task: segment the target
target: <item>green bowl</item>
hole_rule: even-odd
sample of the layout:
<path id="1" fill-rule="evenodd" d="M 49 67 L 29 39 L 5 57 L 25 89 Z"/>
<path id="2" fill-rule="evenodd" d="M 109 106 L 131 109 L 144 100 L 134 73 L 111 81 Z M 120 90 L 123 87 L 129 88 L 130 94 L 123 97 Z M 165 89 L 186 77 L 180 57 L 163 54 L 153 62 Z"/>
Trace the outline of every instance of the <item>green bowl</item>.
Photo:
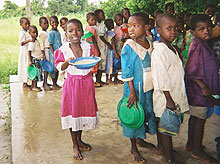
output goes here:
<path id="1" fill-rule="evenodd" d="M 28 74 L 28 76 L 30 80 L 34 80 L 37 75 L 37 69 L 33 64 L 32 66 L 28 66 L 27 72 Z"/>
<path id="2" fill-rule="evenodd" d="M 93 33 L 89 31 L 85 30 L 84 32 L 84 36 L 82 36 L 82 39 L 90 38 L 92 35 L 93 37 Z"/>
<path id="3" fill-rule="evenodd" d="M 135 109 L 135 107 L 134 103 L 130 109 L 127 106 L 128 102 L 127 104 L 128 99 L 126 96 L 119 101 L 117 109 L 119 118 L 122 123 L 126 126 L 130 128 L 135 129 L 139 128 L 143 123 L 145 118 L 145 114 L 143 109 L 140 103 L 138 101 L 137 104 L 137 109 Z"/>

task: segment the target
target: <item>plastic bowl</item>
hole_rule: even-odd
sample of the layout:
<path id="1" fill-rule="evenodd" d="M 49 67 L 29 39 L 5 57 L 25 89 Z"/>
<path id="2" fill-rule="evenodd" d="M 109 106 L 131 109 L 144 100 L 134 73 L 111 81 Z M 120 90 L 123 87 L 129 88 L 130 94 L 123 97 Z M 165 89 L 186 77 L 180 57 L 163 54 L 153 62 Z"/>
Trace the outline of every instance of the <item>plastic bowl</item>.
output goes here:
<path id="1" fill-rule="evenodd" d="M 30 80 L 34 80 L 37 75 L 37 69 L 33 64 L 32 66 L 28 66 L 27 72 L 28 74 L 28 76 Z"/>
<path id="2" fill-rule="evenodd" d="M 85 30 L 84 32 L 84 36 L 80 37 L 83 39 L 89 38 L 94 35 L 93 34 L 93 33 L 89 31 Z"/>
<path id="3" fill-rule="evenodd" d="M 77 58 L 75 60 L 71 60 L 70 63 L 72 65 L 79 69 L 89 69 L 95 66 L 101 59 L 102 58 L 96 57 L 81 57 Z M 91 60 L 93 61 L 88 64 L 86 64 L 86 61 L 90 61 L 88 60 L 92 61 Z M 79 63 L 79 61 L 83 61 L 85 62 L 85 64 L 82 62 L 83 63 Z"/>
<path id="4" fill-rule="evenodd" d="M 53 72 L 54 68 L 53 64 L 51 63 L 47 60 L 46 61 L 42 60 L 40 63 L 41 67 L 47 72 Z"/>

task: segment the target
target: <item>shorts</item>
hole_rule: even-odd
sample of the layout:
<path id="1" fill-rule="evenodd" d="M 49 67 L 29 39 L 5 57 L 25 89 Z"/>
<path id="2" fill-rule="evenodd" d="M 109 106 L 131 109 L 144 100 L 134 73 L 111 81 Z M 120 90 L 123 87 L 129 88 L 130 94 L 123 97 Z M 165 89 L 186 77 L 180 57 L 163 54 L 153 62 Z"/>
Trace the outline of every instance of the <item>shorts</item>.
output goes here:
<path id="1" fill-rule="evenodd" d="M 106 69 L 107 55 L 107 46 L 102 46 L 100 49 L 101 54 L 100 59 L 101 57 L 101 60 L 98 64 L 98 70 L 100 70 L 104 71 Z"/>
<path id="2" fill-rule="evenodd" d="M 187 114 L 197 117 L 201 119 L 206 119 L 208 116 L 208 108 L 207 107 L 203 107 L 193 106 L 190 105 L 190 110 L 186 112 Z"/>

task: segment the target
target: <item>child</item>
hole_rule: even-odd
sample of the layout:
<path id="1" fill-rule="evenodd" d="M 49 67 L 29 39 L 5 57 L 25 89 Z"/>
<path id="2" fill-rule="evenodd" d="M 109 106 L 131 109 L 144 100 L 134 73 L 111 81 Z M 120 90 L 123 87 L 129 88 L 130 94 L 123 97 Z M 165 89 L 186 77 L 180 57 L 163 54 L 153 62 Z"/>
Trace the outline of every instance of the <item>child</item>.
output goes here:
<path id="1" fill-rule="evenodd" d="M 61 33 L 61 41 L 62 45 L 66 42 L 68 41 L 65 32 L 66 34 L 65 30 L 65 26 L 68 20 L 68 18 L 64 17 L 63 16 L 60 20 L 60 27 L 62 27 L 63 31 Z"/>
<path id="2" fill-rule="evenodd" d="M 83 142 L 81 138 L 83 130 L 91 130 L 96 128 L 98 121 L 98 110 L 96 101 L 95 96 L 95 88 L 93 79 L 89 69 L 78 69 L 75 67 L 70 65 L 70 60 L 80 57 L 90 57 L 90 45 L 85 41 L 81 41 L 81 37 L 83 36 L 83 30 L 82 23 L 76 19 L 72 19 L 67 22 L 66 27 L 66 35 L 70 42 L 66 42 L 62 47 L 55 51 L 55 64 L 58 70 L 62 71 L 66 70 L 67 74 L 63 87 L 63 91 L 61 113 L 62 129 L 70 129 L 70 133 L 72 138 L 74 154 L 73 153 L 73 158 L 77 160 L 82 160 L 83 158 L 80 149 L 89 151 L 93 148 L 90 145 Z"/>
<path id="3" fill-rule="evenodd" d="M 28 43 L 32 41 L 31 37 L 28 32 L 29 27 L 30 25 L 30 23 L 28 19 L 29 18 L 23 17 L 21 18 L 20 19 L 20 25 L 22 28 L 22 29 L 19 34 L 19 40 L 20 50 L 18 64 L 18 80 L 19 82 L 23 82 L 23 89 L 27 90 L 31 90 L 31 86 L 27 84 L 28 80 L 27 70 L 28 64 Z"/>
<path id="4" fill-rule="evenodd" d="M 128 23 L 128 20 L 130 16 L 130 10 L 127 8 L 123 8 L 122 10 L 122 14 L 124 21 L 123 23 Z"/>
<path id="5" fill-rule="evenodd" d="M 153 98 L 153 104 L 155 115 L 157 119 L 157 127 L 161 117 L 166 108 L 167 108 L 173 111 L 177 103 L 180 107 L 181 113 L 186 112 L 189 108 L 188 104 L 185 90 L 184 77 L 184 71 L 181 60 L 175 49 L 171 44 L 176 37 L 177 33 L 177 22 L 176 18 L 172 15 L 168 14 L 162 14 L 157 17 L 156 21 L 157 31 L 160 35 L 160 42 L 154 42 L 154 49 L 152 53 L 151 64 L 154 89 Z M 172 164 L 182 164 L 182 162 L 178 161 L 174 158 L 172 147 L 172 137 L 161 133 L 157 132 L 157 137 L 158 143 L 157 150 L 157 154 L 165 154 L 166 162 Z"/>
<path id="6" fill-rule="evenodd" d="M 160 36 L 157 31 L 157 27 L 155 25 L 155 27 L 152 32 L 153 32 L 153 34 L 155 37 L 154 41 L 159 41 L 160 40 Z M 163 12 L 161 9 L 157 9 L 154 13 L 154 15 L 155 21 L 159 15 L 164 13 Z"/>
<path id="7" fill-rule="evenodd" d="M 52 27 L 50 31 L 49 32 L 49 36 L 48 40 L 50 48 L 50 59 L 53 64 L 54 64 L 54 51 L 60 47 L 61 47 L 62 43 L 61 42 L 61 36 L 57 28 L 59 23 L 58 20 L 57 16 L 51 16 L 49 20 L 50 22 L 51 27 Z M 52 89 L 56 90 L 61 88 L 57 83 L 59 73 L 57 69 L 55 68 L 53 72 L 53 73 L 50 74 L 52 79 L 53 83 Z"/>
<path id="8" fill-rule="evenodd" d="M 152 31 L 155 27 L 155 20 L 153 18 L 149 18 L 149 30 L 147 32 L 147 37 L 152 43 L 154 40 L 154 33 L 153 35 Z"/>
<path id="9" fill-rule="evenodd" d="M 113 64 L 113 60 L 116 55 L 114 55 L 118 53 L 116 51 L 115 38 L 115 34 L 112 30 L 114 27 L 114 23 L 112 19 L 106 19 L 105 21 L 105 25 L 108 30 L 106 34 L 106 41 L 110 42 L 113 48 L 113 50 L 109 49 L 107 51 L 107 55 L 106 70 L 105 69 L 106 77 L 106 82 L 107 86 L 109 84 L 113 84 L 112 79 L 112 78 L 116 72 L 114 71 Z M 109 75 L 110 73 L 110 77 L 109 79 Z"/>
<path id="10" fill-rule="evenodd" d="M 89 38 L 86 39 L 87 42 L 90 43 L 91 48 L 92 56 L 100 57 L 100 53 L 101 55 L 97 42 L 97 35 L 95 27 L 96 23 L 96 17 L 94 13 L 90 12 L 86 15 L 88 25 L 86 26 L 85 30 L 89 31 L 93 33 L 93 36 Z M 96 65 L 92 68 L 91 69 L 91 73 L 97 73 L 98 69 L 98 64 Z M 101 87 L 101 84 L 97 82 L 96 81 L 95 83 L 95 87 Z M 97 79 L 95 80 L 97 81 Z"/>
<path id="11" fill-rule="evenodd" d="M 134 161 L 138 163 L 146 163 L 145 159 L 141 155 L 136 145 L 137 141 L 140 146 L 155 148 L 156 147 L 152 144 L 145 142 L 146 134 L 147 129 L 150 134 L 156 133 L 156 127 L 154 114 L 153 109 L 152 99 L 153 87 L 146 84 L 151 83 L 152 77 L 148 74 L 145 79 L 142 74 L 146 74 L 145 70 L 149 70 L 151 66 L 151 58 L 150 56 L 153 49 L 152 45 L 146 38 L 146 31 L 148 30 L 149 22 L 148 16 L 144 13 L 135 13 L 129 18 L 128 23 L 128 28 L 129 34 L 132 39 L 128 39 L 125 44 L 123 48 L 121 53 L 122 73 L 122 78 L 125 82 L 124 86 L 123 97 L 128 97 L 128 107 L 130 108 L 134 103 L 137 108 L 137 101 L 139 101 L 143 108 L 145 112 L 145 121 L 140 128 L 136 129 L 132 129 L 127 127 L 122 123 L 123 131 L 123 135 L 128 138 L 130 138 L 131 145 L 131 149 L 130 153 Z"/>
<path id="12" fill-rule="evenodd" d="M 98 44 L 99 49 L 101 53 L 100 57 L 101 57 L 102 60 L 98 63 L 98 70 L 96 76 L 97 81 L 95 81 L 101 85 L 102 85 L 105 83 L 101 81 L 103 71 L 105 71 L 106 66 L 107 48 L 111 49 L 111 50 L 113 49 L 111 44 L 110 43 L 106 41 L 105 37 L 106 33 L 106 28 L 104 23 L 101 22 L 105 20 L 105 15 L 103 10 L 99 9 L 98 9 L 94 11 L 94 13 L 96 16 L 97 22 L 96 26 L 96 30 L 98 38 L 97 42 Z"/>
<path id="13" fill-rule="evenodd" d="M 36 92 L 42 91 L 40 87 L 37 87 L 37 83 L 38 81 L 42 81 L 43 78 L 42 73 L 42 69 L 40 63 L 40 62 L 43 57 L 42 53 L 41 52 L 40 44 L 37 39 L 38 33 L 37 27 L 35 26 L 30 26 L 29 29 L 29 34 L 30 34 L 32 38 L 32 42 L 29 43 L 28 48 L 28 54 L 29 66 L 30 66 L 34 65 L 37 69 L 37 75 L 33 81 L 32 79 L 32 91 L 38 91 Z"/>
<path id="14" fill-rule="evenodd" d="M 188 141 L 186 146 L 186 150 L 192 151 L 192 157 L 206 162 L 217 162 L 217 160 L 205 152 L 202 147 L 202 142 L 204 131 L 205 122 L 207 117 L 207 108 L 214 106 L 212 99 L 210 98 L 212 94 L 219 94 L 219 90 L 218 81 L 219 81 L 218 74 L 218 66 L 217 61 L 214 55 L 214 51 L 208 46 L 207 42 L 210 38 L 212 31 L 212 23 L 208 15 L 198 14 L 193 16 L 190 22 L 191 32 L 195 37 L 191 45 L 185 69 L 186 73 L 185 77 L 186 87 L 187 94 L 190 106 L 190 110 L 189 112 L 190 116 L 188 130 Z"/>
<path id="15" fill-rule="evenodd" d="M 47 30 L 49 25 L 48 26 L 48 21 L 46 17 L 40 17 L 39 22 L 39 24 L 42 29 L 42 30 L 39 35 L 39 39 L 42 55 L 43 53 L 43 60 L 47 60 L 50 61 L 49 53 L 49 49 L 48 34 Z M 48 74 L 48 72 L 44 71 L 44 73 L 43 86 L 44 90 L 49 91 L 47 90 L 52 90 L 51 86 L 50 88 L 47 82 Z"/>
<path id="16" fill-rule="evenodd" d="M 174 3 L 167 3 L 165 6 L 165 13 L 168 14 L 174 15 L 175 14 Z"/>

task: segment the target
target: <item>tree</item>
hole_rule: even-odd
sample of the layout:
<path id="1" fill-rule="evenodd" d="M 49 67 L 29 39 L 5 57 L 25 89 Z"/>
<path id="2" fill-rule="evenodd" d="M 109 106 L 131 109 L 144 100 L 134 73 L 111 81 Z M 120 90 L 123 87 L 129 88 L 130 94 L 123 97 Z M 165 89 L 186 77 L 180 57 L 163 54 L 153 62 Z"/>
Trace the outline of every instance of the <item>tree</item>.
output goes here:
<path id="1" fill-rule="evenodd" d="M 4 9 L 0 11 L 2 12 L 0 13 L 2 18 L 6 18 L 18 16 L 16 15 L 17 13 L 16 12 L 19 7 L 19 6 L 14 3 L 11 2 L 7 0 L 3 2 L 5 3 L 3 6 Z"/>
<path id="2" fill-rule="evenodd" d="M 31 5 L 31 11 L 33 15 L 38 15 L 43 16 L 43 15 L 45 12 L 44 4 L 44 0 L 32 0 Z"/>

